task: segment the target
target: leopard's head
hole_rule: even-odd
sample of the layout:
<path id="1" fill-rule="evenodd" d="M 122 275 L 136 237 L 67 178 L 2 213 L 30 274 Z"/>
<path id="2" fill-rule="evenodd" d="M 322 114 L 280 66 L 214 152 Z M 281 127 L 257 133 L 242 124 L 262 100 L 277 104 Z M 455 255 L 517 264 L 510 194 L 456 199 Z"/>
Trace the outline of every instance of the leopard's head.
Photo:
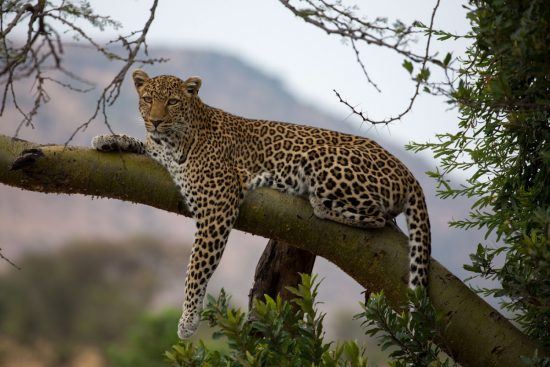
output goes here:
<path id="1" fill-rule="evenodd" d="M 133 72 L 133 78 L 135 86 L 139 96 L 139 109 L 145 123 L 146 130 L 150 133 L 155 134 L 161 134 L 173 131 L 177 131 L 180 126 L 186 123 L 189 116 L 189 110 L 193 105 L 193 101 L 198 99 L 198 94 L 201 84 L 201 79 L 198 77 L 191 77 L 184 81 L 176 77 L 172 76 L 164 75 L 151 78 L 143 71 L 138 69 Z"/>

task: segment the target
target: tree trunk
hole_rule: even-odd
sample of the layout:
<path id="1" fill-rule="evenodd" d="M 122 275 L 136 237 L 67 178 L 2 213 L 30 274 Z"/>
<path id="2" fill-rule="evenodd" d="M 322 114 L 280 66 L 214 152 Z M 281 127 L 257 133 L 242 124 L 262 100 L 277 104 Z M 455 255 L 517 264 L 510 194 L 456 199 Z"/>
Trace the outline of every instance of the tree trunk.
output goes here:
<path id="1" fill-rule="evenodd" d="M 371 292 L 383 291 L 394 308 L 405 305 L 408 262 L 407 237 L 391 226 L 375 230 L 363 230 L 316 218 L 308 202 L 302 198 L 283 194 L 269 189 L 258 189 L 246 195 L 235 228 L 258 235 L 287 243 L 325 258 L 334 263 Z M 83 148 L 56 146 L 44 146 L 20 162 L 18 170 L 13 171 L 8 168 L 24 149 L 37 148 L 33 144 L 0 135 L 0 182 L 32 191 L 93 195 L 140 203 L 184 215 L 189 215 L 178 192 L 166 171 L 149 158 L 132 154 L 102 153 Z M 538 347 L 539 354 L 547 354 L 433 258 L 429 280 L 429 296 L 434 306 L 449 322 L 443 333 L 447 347 L 455 359 L 464 366 L 524 366 L 519 356 L 531 356 Z"/>
<path id="2" fill-rule="evenodd" d="M 254 278 L 254 284 L 249 293 L 249 310 L 252 310 L 253 300 L 257 298 L 262 299 L 265 293 L 274 299 L 279 295 L 285 300 L 290 300 L 294 296 L 285 288 L 289 286 L 296 288 L 300 281 L 300 273 L 311 274 L 315 260 L 315 255 L 308 251 L 294 247 L 281 241 L 270 240 L 267 245 L 257 265 Z"/>

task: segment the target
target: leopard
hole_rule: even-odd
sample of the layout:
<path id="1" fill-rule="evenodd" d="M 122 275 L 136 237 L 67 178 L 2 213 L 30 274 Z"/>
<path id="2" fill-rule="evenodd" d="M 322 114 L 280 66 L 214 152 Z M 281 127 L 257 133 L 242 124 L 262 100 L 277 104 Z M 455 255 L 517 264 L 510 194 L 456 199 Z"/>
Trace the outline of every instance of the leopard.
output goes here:
<path id="1" fill-rule="evenodd" d="M 193 76 L 185 80 L 169 75 L 151 77 L 139 68 L 131 75 L 138 95 L 139 110 L 147 132 L 144 141 L 125 135 L 117 134 L 96 136 L 92 140 L 92 147 L 101 152 L 132 152 L 149 156 L 167 170 L 196 223 L 196 232 L 186 273 L 184 299 L 177 332 L 180 339 L 186 339 L 193 335 L 198 327 L 207 285 L 218 265 L 246 194 L 259 187 L 271 188 L 285 193 L 304 197 L 308 200 L 316 217 L 359 228 L 382 228 L 399 214 L 404 213 L 408 229 L 409 255 L 409 288 L 427 287 L 431 247 L 430 223 L 424 193 L 418 181 L 402 162 L 372 139 L 299 124 L 241 117 L 205 104 L 198 95 L 203 79 Z"/>

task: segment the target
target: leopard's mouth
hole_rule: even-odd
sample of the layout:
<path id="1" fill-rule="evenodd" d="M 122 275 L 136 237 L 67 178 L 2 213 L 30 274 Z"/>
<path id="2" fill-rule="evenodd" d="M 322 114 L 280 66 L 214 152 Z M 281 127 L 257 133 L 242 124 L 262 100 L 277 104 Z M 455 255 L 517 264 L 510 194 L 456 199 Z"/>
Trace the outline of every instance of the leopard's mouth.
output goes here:
<path id="1" fill-rule="evenodd" d="M 146 125 L 146 130 L 151 133 L 164 133 L 168 131 L 169 129 L 169 127 L 167 123 L 162 123 L 158 125 L 155 125 L 149 121 Z"/>

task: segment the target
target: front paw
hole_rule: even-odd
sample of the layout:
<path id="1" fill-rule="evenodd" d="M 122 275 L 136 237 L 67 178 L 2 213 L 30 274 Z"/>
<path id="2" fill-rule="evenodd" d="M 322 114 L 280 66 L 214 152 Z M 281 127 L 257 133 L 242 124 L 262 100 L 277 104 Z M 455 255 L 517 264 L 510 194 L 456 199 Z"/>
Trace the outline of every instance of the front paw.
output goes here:
<path id="1" fill-rule="evenodd" d="M 99 151 L 105 152 L 118 151 L 120 147 L 119 147 L 116 135 L 98 135 L 93 138 L 91 143 L 93 148 Z"/>
<path id="2" fill-rule="evenodd" d="M 197 312 L 189 315 L 184 314 L 181 317 L 178 324 L 178 337 L 183 340 L 190 338 L 196 331 L 199 325 L 200 318 Z"/>

